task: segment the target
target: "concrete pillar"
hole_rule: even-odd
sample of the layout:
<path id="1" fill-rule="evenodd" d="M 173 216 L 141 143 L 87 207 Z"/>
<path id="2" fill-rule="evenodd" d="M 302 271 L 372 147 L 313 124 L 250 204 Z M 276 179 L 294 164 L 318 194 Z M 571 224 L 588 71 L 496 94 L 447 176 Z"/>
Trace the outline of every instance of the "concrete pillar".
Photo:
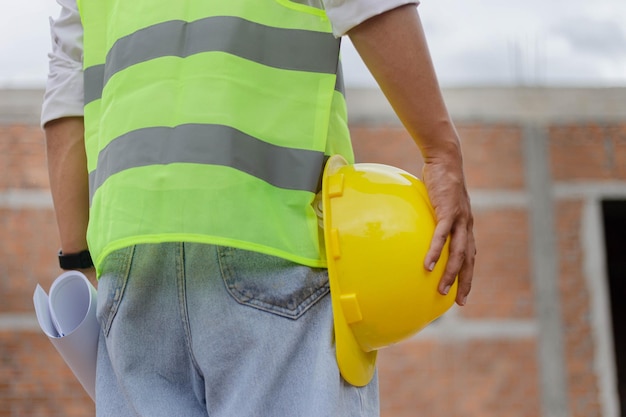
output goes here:
<path id="1" fill-rule="evenodd" d="M 535 307 L 538 324 L 538 356 L 540 372 L 541 402 L 543 417 L 569 417 L 567 381 L 564 354 L 563 333 L 558 282 L 558 273 L 557 250 L 555 236 L 554 210 L 549 153 L 546 128 L 540 125 L 528 123 L 523 128 L 527 187 L 530 197 L 531 250 L 532 260 L 531 269 L 535 295 Z"/>

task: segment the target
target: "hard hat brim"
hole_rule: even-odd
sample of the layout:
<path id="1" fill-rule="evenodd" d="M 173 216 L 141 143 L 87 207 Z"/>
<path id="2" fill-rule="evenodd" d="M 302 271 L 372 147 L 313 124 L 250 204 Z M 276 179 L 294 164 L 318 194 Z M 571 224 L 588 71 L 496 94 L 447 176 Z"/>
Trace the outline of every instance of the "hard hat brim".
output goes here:
<path id="1" fill-rule="evenodd" d="M 324 234 L 327 247 L 326 251 L 328 260 L 328 270 L 332 303 L 337 363 L 342 377 L 349 383 L 355 386 L 365 386 L 370 382 L 375 372 L 376 367 L 377 351 L 365 352 L 359 345 L 350 327 L 342 309 L 340 297 L 341 293 L 335 267 L 333 249 L 330 243 L 332 230 L 328 186 L 328 178 L 334 174 L 342 167 L 348 165 L 347 161 L 339 155 L 334 155 L 328 161 L 325 167 L 323 177 L 323 190 Z"/>
<path id="2" fill-rule="evenodd" d="M 358 387 L 367 385 L 373 377 L 376 367 L 377 351 L 366 352 L 361 349 L 356 340 L 348 324 L 339 301 L 339 296 L 333 296 L 333 286 L 337 287 L 337 283 L 332 284 L 334 280 L 330 277 L 331 295 L 333 309 L 335 338 L 337 363 L 342 377 L 350 384 Z"/>

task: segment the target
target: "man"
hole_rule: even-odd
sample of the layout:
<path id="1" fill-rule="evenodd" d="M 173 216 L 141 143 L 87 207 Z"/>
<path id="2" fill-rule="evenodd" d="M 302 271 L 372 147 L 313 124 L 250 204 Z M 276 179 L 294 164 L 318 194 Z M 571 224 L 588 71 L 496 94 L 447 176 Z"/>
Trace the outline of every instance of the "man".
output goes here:
<path id="1" fill-rule="evenodd" d="M 458 305 L 465 305 L 471 284 L 475 252 L 470 205 L 464 178 L 459 140 L 441 97 L 415 5 L 411 0 L 288 1 L 280 0 L 212 2 L 208 1 L 153 2 L 112 0 L 106 2 L 59 0 L 64 10 L 53 26 L 53 53 L 42 118 L 47 142 L 50 180 L 61 240 L 61 267 L 83 268 L 93 276 L 86 247 L 91 251 L 99 279 L 98 318 L 102 328 L 98 357 L 96 408 L 98 416 L 378 416 L 377 380 L 360 389 L 347 384 L 339 375 L 334 356 L 331 309 L 325 264 L 318 242 L 317 220 L 311 206 L 325 157 L 337 152 L 352 161 L 335 36 L 348 35 L 421 151 L 425 162 L 423 175 L 439 221 L 427 256 L 420 260 L 428 270 L 434 268 L 447 236 L 451 237 L 450 256 L 438 290 L 446 294 L 458 273 Z"/>

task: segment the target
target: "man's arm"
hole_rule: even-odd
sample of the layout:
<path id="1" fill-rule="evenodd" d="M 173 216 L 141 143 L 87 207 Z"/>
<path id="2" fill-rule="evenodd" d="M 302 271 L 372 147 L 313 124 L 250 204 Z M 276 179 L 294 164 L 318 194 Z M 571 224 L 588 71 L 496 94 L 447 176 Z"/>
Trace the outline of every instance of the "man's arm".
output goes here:
<path id="1" fill-rule="evenodd" d="M 376 16 L 351 29 L 347 34 L 402 122 L 418 146 L 424 159 L 423 179 L 436 212 L 437 224 L 430 248 L 424 260 L 424 266 L 430 270 L 438 260 L 447 237 L 451 237 L 450 254 L 444 275 L 439 285 L 439 292 L 446 294 L 458 273 L 459 284 L 456 302 L 464 306 L 471 286 L 476 249 L 473 232 L 473 219 L 464 177 L 460 145 L 457 133 L 447 111 L 437 80 L 420 19 L 415 6 L 409 5 L 399 7 Z"/>
<path id="2" fill-rule="evenodd" d="M 86 233 L 89 213 L 88 178 L 84 138 L 83 107 L 84 86 L 82 64 L 83 42 L 83 30 L 81 20 L 75 0 L 57 0 L 61 8 L 57 19 L 50 19 L 51 43 L 52 48 L 49 54 L 49 70 L 42 108 L 41 123 L 45 134 L 50 185 L 54 204 L 62 251 L 66 254 L 79 253 L 87 248 Z M 83 271 L 92 279 L 95 275 L 93 268 Z"/>
<path id="3" fill-rule="evenodd" d="M 84 125 L 82 117 L 66 117 L 50 121 L 44 125 L 46 144 L 49 178 L 61 243 L 61 249 L 63 253 L 70 254 L 77 253 L 87 249 L 86 234 L 89 215 L 89 199 L 87 166 L 84 142 Z"/>

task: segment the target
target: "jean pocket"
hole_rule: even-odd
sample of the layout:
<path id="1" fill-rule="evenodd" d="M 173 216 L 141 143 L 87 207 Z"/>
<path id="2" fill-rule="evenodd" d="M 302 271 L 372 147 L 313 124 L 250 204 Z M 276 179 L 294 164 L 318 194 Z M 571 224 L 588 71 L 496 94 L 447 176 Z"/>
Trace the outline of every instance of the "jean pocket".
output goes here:
<path id="1" fill-rule="evenodd" d="M 134 246 L 121 249 L 113 252 L 107 256 L 103 262 L 102 273 L 98 281 L 98 293 L 96 315 L 98 321 L 105 335 L 108 336 L 110 330 L 116 314 L 123 297 L 127 285 L 131 262 L 133 257 L 134 250 Z"/>
<path id="2" fill-rule="evenodd" d="M 329 288 L 327 270 L 308 267 L 277 257 L 255 252 L 226 247 L 221 247 L 219 251 L 219 260 L 223 280 L 228 292 L 238 303 L 294 320 L 300 317 L 319 300 L 329 293 Z"/>

